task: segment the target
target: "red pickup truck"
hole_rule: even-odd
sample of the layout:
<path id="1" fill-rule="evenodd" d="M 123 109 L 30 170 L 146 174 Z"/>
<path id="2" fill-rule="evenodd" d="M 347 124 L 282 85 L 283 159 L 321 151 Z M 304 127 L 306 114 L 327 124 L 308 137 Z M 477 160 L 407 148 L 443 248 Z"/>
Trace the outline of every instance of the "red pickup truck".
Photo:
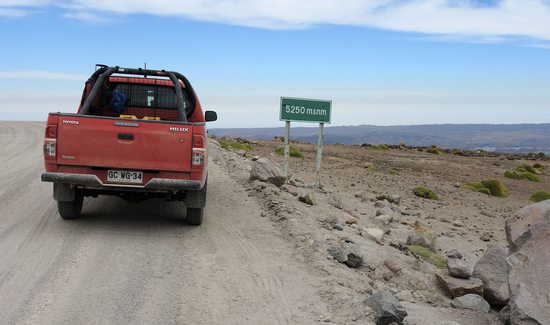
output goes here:
<path id="1" fill-rule="evenodd" d="M 180 73 L 162 70 L 137 69 L 100 66 L 86 82 L 79 108 L 76 114 L 60 113 L 50 113 L 48 117 L 43 148 L 45 161 L 45 171 L 41 177 L 42 181 L 53 183 L 53 197 L 57 202 L 59 214 L 65 219 L 74 219 L 80 215 L 84 197 L 96 197 L 100 195 L 116 195 L 130 202 L 136 202 L 151 198 L 184 201 L 186 208 L 186 223 L 199 226 L 203 219 L 203 209 L 206 203 L 208 154 L 205 122 L 217 120 L 215 111 L 203 112 L 197 96 L 188 80 Z"/>

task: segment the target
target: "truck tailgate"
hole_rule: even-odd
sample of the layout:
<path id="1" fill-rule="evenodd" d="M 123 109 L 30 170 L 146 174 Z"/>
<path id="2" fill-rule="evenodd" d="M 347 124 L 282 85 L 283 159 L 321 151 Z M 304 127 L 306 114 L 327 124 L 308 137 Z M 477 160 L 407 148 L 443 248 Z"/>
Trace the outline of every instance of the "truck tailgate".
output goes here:
<path id="1" fill-rule="evenodd" d="M 193 124 L 168 122 L 148 121 L 129 119 L 109 118 L 69 115 L 59 115 L 58 126 L 57 164 L 144 170 L 185 171 L 191 171 L 192 141 Z"/>

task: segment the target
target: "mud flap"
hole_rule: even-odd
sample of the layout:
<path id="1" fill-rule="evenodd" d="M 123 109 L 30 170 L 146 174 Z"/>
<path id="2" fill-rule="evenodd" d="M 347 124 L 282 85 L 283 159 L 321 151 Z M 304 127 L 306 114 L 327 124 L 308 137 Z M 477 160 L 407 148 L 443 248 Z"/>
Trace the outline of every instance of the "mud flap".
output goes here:
<path id="1" fill-rule="evenodd" d="M 200 190 L 192 190 L 186 191 L 185 204 L 186 207 L 193 208 L 203 208 L 206 204 L 207 182 L 206 180 L 204 187 Z"/>
<path id="2" fill-rule="evenodd" d="M 76 193 L 75 195 L 76 190 L 73 188 L 71 188 L 70 184 L 60 183 L 53 183 L 53 196 L 54 200 L 63 202 L 74 201 L 75 199 Z"/>

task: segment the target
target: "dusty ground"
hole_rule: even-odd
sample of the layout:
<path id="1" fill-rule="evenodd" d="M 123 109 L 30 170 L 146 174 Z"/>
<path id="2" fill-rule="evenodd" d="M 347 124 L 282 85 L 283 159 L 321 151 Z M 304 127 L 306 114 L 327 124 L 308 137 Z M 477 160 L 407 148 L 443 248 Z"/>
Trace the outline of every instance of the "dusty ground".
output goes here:
<path id="1" fill-rule="evenodd" d="M 295 196 L 276 187 L 248 181 L 251 160 L 212 144 L 208 201 L 202 227 L 185 226 L 181 220 L 184 210 L 180 204 L 154 200 L 132 205 L 115 198 L 86 199 L 82 219 L 67 221 L 58 216 L 51 192 L 51 184 L 41 183 L 43 123 L 0 121 L 0 323 L 57 324 L 107 323 L 112 324 L 308 324 L 322 322 L 338 324 L 372 324 L 372 315 L 362 302 L 373 291 L 387 287 L 402 300 L 408 312 L 407 324 L 442 324 L 450 320 L 463 324 L 499 324 L 496 311 L 486 315 L 450 309 L 448 298 L 435 282 L 433 266 L 389 245 L 404 241 L 415 220 L 428 224 L 439 234 L 438 249 L 443 253 L 450 248 L 458 248 L 472 266 L 489 243 L 505 243 L 502 221 L 516 209 L 529 203 L 527 198 L 536 190 L 549 188 L 548 175 L 538 184 L 504 179 L 503 172 L 522 163 L 517 161 L 434 155 L 405 151 L 378 152 L 357 147 L 326 146 L 323 173 L 324 192 L 315 192 L 318 204 L 311 207 L 299 202 Z M 363 190 L 369 198 L 381 193 L 402 195 L 401 205 L 394 207 L 394 218 L 382 245 L 360 235 L 360 228 L 374 225 L 375 207 L 371 201 L 358 199 L 353 194 Z M 365 250 L 365 265 L 353 270 L 333 260 L 326 252 L 327 244 L 348 241 L 359 245 Z M 479 180 L 490 176 L 503 180 L 512 193 L 507 199 L 494 198 L 471 192 L 454 184 Z M 291 159 L 292 176 L 302 178 L 306 183 L 314 181 L 314 149 L 312 145 L 298 145 L 306 154 L 306 159 Z M 331 193 L 338 193 L 344 206 L 360 220 L 358 226 L 346 226 L 341 232 L 326 226 L 327 219 L 348 220 L 350 214 L 327 203 Z M 442 200 L 434 202 L 414 197 L 410 189 L 417 185 L 426 185 L 436 190 Z M 281 161 L 281 156 L 272 155 L 279 142 L 258 142 L 253 153 Z M 382 264 L 385 259 L 392 259 L 404 270 L 394 275 Z M 394 176 L 385 171 L 398 166 L 400 173 Z M 463 220 L 464 227 L 452 227 L 454 219 Z M 377 165 L 379 171 L 368 171 L 365 166 Z M 485 232 L 490 238 L 488 243 L 479 239 Z M 304 192 L 310 190 L 300 185 L 295 191 Z"/>
<path id="2" fill-rule="evenodd" d="M 407 324 L 441 324 L 449 320 L 464 324 L 500 324 L 497 309 L 486 315 L 450 309 L 450 299 L 437 284 L 434 276 L 435 266 L 406 254 L 395 247 L 404 242 L 417 220 L 430 227 L 438 236 L 437 249 L 443 255 L 453 247 L 463 253 L 466 263 L 472 267 L 490 244 L 506 245 L 503 221 L 518 209 L 531 203 L 528 199 L 535 191 L 550 189 L 549 176 L 541 175 L 542 183 L 506 179 L 503 175 L 505 170 L 514 169 L 523 163 L 533 165 L 533 161 L 512 161 L 502 158 L 482 158 L 447 155 L 435 155 L 414 150 L 399 150 L 381 151 L 353 146 L 329 145 L 324 151 L 322 182 L 325 190 L 315 192 L 318 204 L 311 207 L 299 201 L 291 194 L 271 186 L 264 189 L 246 180 L 250 166 L 249 160 L 230 153 L 221 162 L 234 176 L 251 189 L 250 193 L 270 211 L 269 216 L 285 239 L 293 242 L 309 263 L 321 272 L 324 283 L 321 297 L 330 307 L 337 323 L 371 322 L 361 302 L 370 292 L 387 288 L 400 298 L 408 311 Z M 393 222 L 385 228 L 391 231 L 385 235 L 383 246 L 363 236 L 360 229 L 364 227 L 382 227 L 374 218 L 377 212 L 372 201 L 378 194 L 401 195 L 401 205 L 393 205 Z M 291 158 L 290 162 L 292 177 L 304 180 L 305 185 L 287 186 L 290 192 L 304 193 L 310 191 L 307 187 L 315 181 L 315 144 L 293 144 L 305 154 L 304 158 Z M 366 254 L 365 265 L 358 269 L 351 269 L 331 258 L 325 249 L 328 244 L 350 242 L 362 247 Z M 489 178 L 500 179 L 510 191 L 510 196 L 502 199 L 467 190 L 463 184 Z M 268 157 L 283 164 L 282 157 L 274 153 L 282 144 L 278 142 L 253 140 L 254 149 L 248 156 Z M 326 221 L 336 218 L 341 221 L 349 220 L 352 214 L 360 219 L 358 226 L 346 226 L 341 232 L 326 226 Z M 436 191 L 439 196 L 439 201 L 418 198 L 411 190 L 418 185 L 425 185 Z M 402 267 L 402 272 L 394 274 L 384 266 L 384 261 L 390 259 Z M 332 206 L 328 201 L 335 193 L 342 201 L 344 210 Z M 372 200 L 359 199 L 355 194 L 361 193 Z M 397 175 L 390 173 L 391 168 L 399 168 Z M 457 220 L 463 225 L 457 227 L 452 224 Z"/>

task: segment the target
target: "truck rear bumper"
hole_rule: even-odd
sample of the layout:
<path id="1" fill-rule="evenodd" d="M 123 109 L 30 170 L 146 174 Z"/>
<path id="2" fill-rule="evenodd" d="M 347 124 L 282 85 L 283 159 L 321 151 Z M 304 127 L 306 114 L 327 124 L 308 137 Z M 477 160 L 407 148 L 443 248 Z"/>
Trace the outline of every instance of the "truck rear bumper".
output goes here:
<path id="1" fill-rule="evenodd" d="M 138 190 L 151 191 L 170 191 L 193 190 L 198 190 L 202 189 L 202 185 L 201 181 L 191 180 L 165 179 L 153 178 L 147 184 L 143 185 L 113 184 L 104 184 L 96 175 L 59 173 L 49 172 L 43 172 L 40 179 L 44 182 L 62 183 L 91 188 L 116 190 L 116 188 L 130 188 Z"/>

